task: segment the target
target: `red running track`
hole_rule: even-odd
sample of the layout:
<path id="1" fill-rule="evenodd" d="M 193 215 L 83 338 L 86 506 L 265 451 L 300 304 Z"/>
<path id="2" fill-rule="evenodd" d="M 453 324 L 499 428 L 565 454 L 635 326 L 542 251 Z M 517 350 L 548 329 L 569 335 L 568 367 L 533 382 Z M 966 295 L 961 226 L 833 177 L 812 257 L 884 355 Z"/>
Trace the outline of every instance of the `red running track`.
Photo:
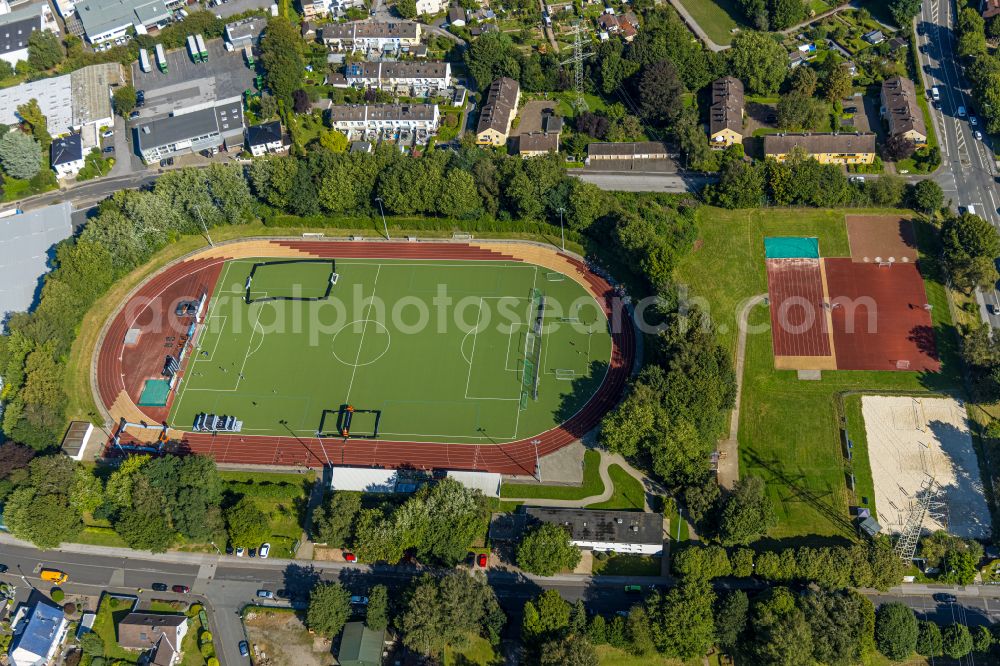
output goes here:
<path id="1" fill-rule="evenodd" d="M 775 356 L 831 356 L 831 350 L 823 305 L 824 298 L 820 264 L 818 259 L 770 259 L 766 260 L 769 291 L 773 346 Z"/>
<path id="2" fill-rule="evenodd" d="M 548 455 L 578 439 L 598 425 L 603 415 L 617 403 L 624 389 L 635 359 L 636 342 L 634 329 L 612 287 L 602 278 L 588 271 L 583 262 L 571 257 L 564 257 L 583 273 L 590 289 L 612 322 L 612 353 L 610 367 L 603 383 L 582 409 L 562 425 L 531 438 L 501 445 L 412 442 L 373 440 L 338 440 L 294 437 L 188 433 L 178 446 L 179 451 L 212 455 L 219 463 L 320 467 L 326 464 L 384 467 L 444 468 L 527 475 L 535 473 L 536 447 L 538 456 Z M 519 260 L 502 253 L 466 245 L 442 244 L 277 241 L 284 245 L 322 257 L 353 257 L 404 259 Z M 99 393 L 108 408 L 122 389 L 119 342 L 131 324 L 125 320 L 126 305 L 112 323 L 99 355 L 97 372 Z M 156 294 L 200 268 L 197 261 L 186 261 L 167 268 L 143 286 L 130 301 Z M 200 270 L 225 260 L 201 260 Z"/>

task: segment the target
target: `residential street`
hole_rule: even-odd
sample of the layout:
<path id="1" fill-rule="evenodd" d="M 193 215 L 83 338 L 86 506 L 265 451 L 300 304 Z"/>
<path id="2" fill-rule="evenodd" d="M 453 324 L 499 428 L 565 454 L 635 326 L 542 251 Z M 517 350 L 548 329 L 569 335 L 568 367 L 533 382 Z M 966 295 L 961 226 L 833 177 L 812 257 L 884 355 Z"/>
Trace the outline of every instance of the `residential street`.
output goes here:
<path id="1" fill-rule="evenodd" d="M 959 117 L 958 108 L 964 106 L 970 116 L 976 113 L 975 103 L 969 92 L 969 86 L 958 65 L 959 57 L 956 52 L 955 19 L 955 8 L 952 3 L 941 0 L 925 0 L 921 15 L 917 18 L 919 55 L 927 89 L 937 86 L 941 95 L 941 102 L 931 110 L 942 153 L 942 165 L 934 177 L 944 190 L 946 201 L 951 198 L 953 207 L 974 207 L 976 213 L 991 223 L 1000 231 L 1000 199 L 995 192 L 997 170 L 989 136 L 984 134 L 984 140 L 976 139 L 968 118 Z M 984 302 L 994 305 L 1000 313 L 1000 294 L 995 288 L 983 294 Z M 994 328 L 1000 327 L 1000 315 L 990 315 L 989 319 Z"/>
<path id="2" fill-rule="evenodd" d="M 426 570 L 409 566 L 368 565 L 253 558 L 174 552 L 157 555 L 124 549 L 66 544 L 58 550 L 40 551 L 0 532 L 0 562 L 10 568 L 0 579 L 21 588 L 20 593 L 26 597 L 25 583 L 47 592 L 50 585 L 39 580 L 37 572 L 43 565 L 60 569 L 70 576 L 64 587 L 69 592 L 98 593 L 101 589 L 132 593 L 144 589 L 143 598 L 150 599 L 149 588 L 155 582 L 188 585 L 191 593 L 205 603 L 220 659 L 225 666 L 249 662 L 238 654 L 238 643 L 245 638 L 239 615 L 240 608 L 254 602 L 257 589 L 286 590 L 294 597 L 309 589 L 317 580 L 339 580 L 354 593 L 366 591 L 376 584 L 384 584 L 394 593 Z M 626 583 L 663 587 L 673 584 L 672 578 L 561 575 L 546 579 L 493 568 L 486 574 L 507 613 L 516 619 L 525 601 L 536 596 L 542 589 L 556 589 L 568 601 L 583 599 L 590 610 L 609 615 L 632 606 L 640 597 L 623 591 Z M 907 585 L 886 592 L 862 591 L 877 604 L 892 600 L 900 600 L 918 612 L 950 623 L 952 617 L 962 618 L 972 626 L 1000 621 L 1000 586 Z M 945 591 L 958 597 L 956 604 L 935 602 L 932 595 Z M 173 593 L 155 593 L 156 598 L 175 598 Z M 720 591 L 733 585 L 719 584 Z M 267 602 L 284 606 L 287 602 Z"/>

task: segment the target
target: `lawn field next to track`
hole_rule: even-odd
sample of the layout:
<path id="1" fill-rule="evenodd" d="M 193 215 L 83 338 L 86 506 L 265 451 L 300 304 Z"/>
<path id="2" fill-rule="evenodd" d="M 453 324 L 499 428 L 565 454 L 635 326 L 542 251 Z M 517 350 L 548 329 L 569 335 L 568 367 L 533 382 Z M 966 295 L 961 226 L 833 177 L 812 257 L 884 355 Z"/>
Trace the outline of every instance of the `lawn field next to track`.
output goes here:
<path id="1" fill-rule="evenodd" d="M 315 436 L 322 424 L 324 434 L 333 436 L 343 404 L 355 407 L 351 435 L 371 434 L 376 418 L 359 410 L 380 410 L 379 440 L 502 443 L 538 434 L 563 423 L 585 404 L 603 380 L 612 351 L 606 316 L 591 295 L 575 281 L 551 270 L 523 262 L 361 259 L 335 260 L 338 279 L 328 298 L 323 298 L 332 268 L 330 262 L 277 263 L 258 267 L 250 284 L 251 303 L 245 301 L 247 277 L 254 265 L 268 260 L 244 259 L 225 263 L 168 416 L 172 427 L 190 431 L 198 413 L 230 414 L 243 422 L 242 434 Z M 522 401 L 525 349 L 534 317 L 533 290 L 539 290 L 545 299 L 537 400 Z M 267 300 L 291 295 L 321 300 Z"/>
<path id="2" fill-rule="evenodd" d="M 820 381 L 801 381 L 794 370 L 775 370 L 769 312 L 764 306 L 752 309 L 749 319 L 739 434 L 740 476 L 757 475 L 764 479 L 780 520 L 768 536 L 778 539 L 854 538 L 848 507 L 865 496 L 874 504 L 874 490 L 866 447 L 858 440 L 854 450 L 853 468 L 856 479 L 856 492 L 849 491 L 846 478 L 852 467 L 841 450 L 840 427 L 848 427 L 852 437 L 859 426 L 850 401 L 846 406 L 846 423 L 841 422 L 840 403 L 842 396 L 863 391 L 922 393 L 954 390 L 959 386 L 954 332 L 944 286 L 925 250 L 934 248 L 933 230 L 918 222 L 916 235 L 921 252 L 921 267 L 936 340 L 943 364 L 942 372 L 823 371 Z M 764 236 L 818 236 L 820 252 L 825 257 L 850 256 L 844 211 L 766 209 L 731 211 L 704 207 L 698 212 L 698 248 L 679 263 L 677 281 L 688 286 L 688 297 L 703 299 L 719 332 L 719 341 L 735 354 L 737 315 L 747 298 L 767 292 Z"/>

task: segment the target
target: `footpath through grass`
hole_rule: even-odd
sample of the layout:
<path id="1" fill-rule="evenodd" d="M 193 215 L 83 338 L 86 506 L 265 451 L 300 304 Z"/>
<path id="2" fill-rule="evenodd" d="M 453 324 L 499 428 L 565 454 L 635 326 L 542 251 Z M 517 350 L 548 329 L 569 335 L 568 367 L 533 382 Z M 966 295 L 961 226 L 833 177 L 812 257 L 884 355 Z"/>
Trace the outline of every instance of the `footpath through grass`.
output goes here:
<path id="1" fill-rule="evenodd" d="M 612 497 L 608 501 L 587 505 L 587 509 L 603 509 L 643 511 L 645 506 L 645 493 L 641 483 L 618 464 L 609 465 L 609 476 L 614 486 Z"/>
<path id="2" fill-rule="evenodd" d="M 779 516 L 779 525 L 768 535 L 777 539 L 812 537 L 854 538 L 848 508 L 864 495 L 873 503 L 873 491 L 866 447 L 855 447 L 853 466 L 847 461 L 841 446 L 839 402 L 843 393 L 869 390 L 887 392 L 941 392 L 956 388 L 955 337 L 944 289 L 930 260 L 921 264 L 938 342 L 945 368 L 943 373 L 823 371 L 821 381 L 800 381 L 794 371 L 775 371 L 767 308 L 757 306 L 750 315 L 751 329 L 763 332 L 748 334 L 739 438 L 741 478 L 749 474 L 763 476 Z M 727 211 L 706 207 L 699 212 L 699 242 L 696 250 L 682 261 L 677 272 L 679 282 L 690 285 L 688 297 L 709 309 L 723 344 L 735 353 L 736 317 L 746 299 L 767 290 L 762 238 L 768 235 L 818 236 L 822 257 L 850 255 L 843 215 L 863 212 L 779 209 Z M 933 235 L 929 230 L 918 225 L 918 239 L 923 247 L 931 247 Z M 857 484 L 855 494 L 848 491 L 847 476 L 853 468 Z"/>

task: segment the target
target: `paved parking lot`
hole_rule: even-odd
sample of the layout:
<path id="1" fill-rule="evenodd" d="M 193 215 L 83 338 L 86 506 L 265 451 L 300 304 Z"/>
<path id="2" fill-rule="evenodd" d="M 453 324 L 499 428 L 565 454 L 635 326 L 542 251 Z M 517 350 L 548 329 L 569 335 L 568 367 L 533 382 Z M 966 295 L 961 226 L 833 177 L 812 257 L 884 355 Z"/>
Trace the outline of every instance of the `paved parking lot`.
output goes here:
<path id="1" fill-rule="evenodd" d="M 242 50 L 230 52 L 225 50 L 222 39 L 207 41 L 209 59 L 207 63 L 194 63 L 185 48 L 167 52 L 168 71 L 165 75 L 156 66 L 154 54 L 150 53 L 152 72 L 142 72 L 137 62 L 131 66 L 135 88 L 145 90 L 145 106 L 139 110 L 142 120 L 164 117 L 176 110 L 238 96 L 253 86 L 254 72 L 247 66 Z"/>

